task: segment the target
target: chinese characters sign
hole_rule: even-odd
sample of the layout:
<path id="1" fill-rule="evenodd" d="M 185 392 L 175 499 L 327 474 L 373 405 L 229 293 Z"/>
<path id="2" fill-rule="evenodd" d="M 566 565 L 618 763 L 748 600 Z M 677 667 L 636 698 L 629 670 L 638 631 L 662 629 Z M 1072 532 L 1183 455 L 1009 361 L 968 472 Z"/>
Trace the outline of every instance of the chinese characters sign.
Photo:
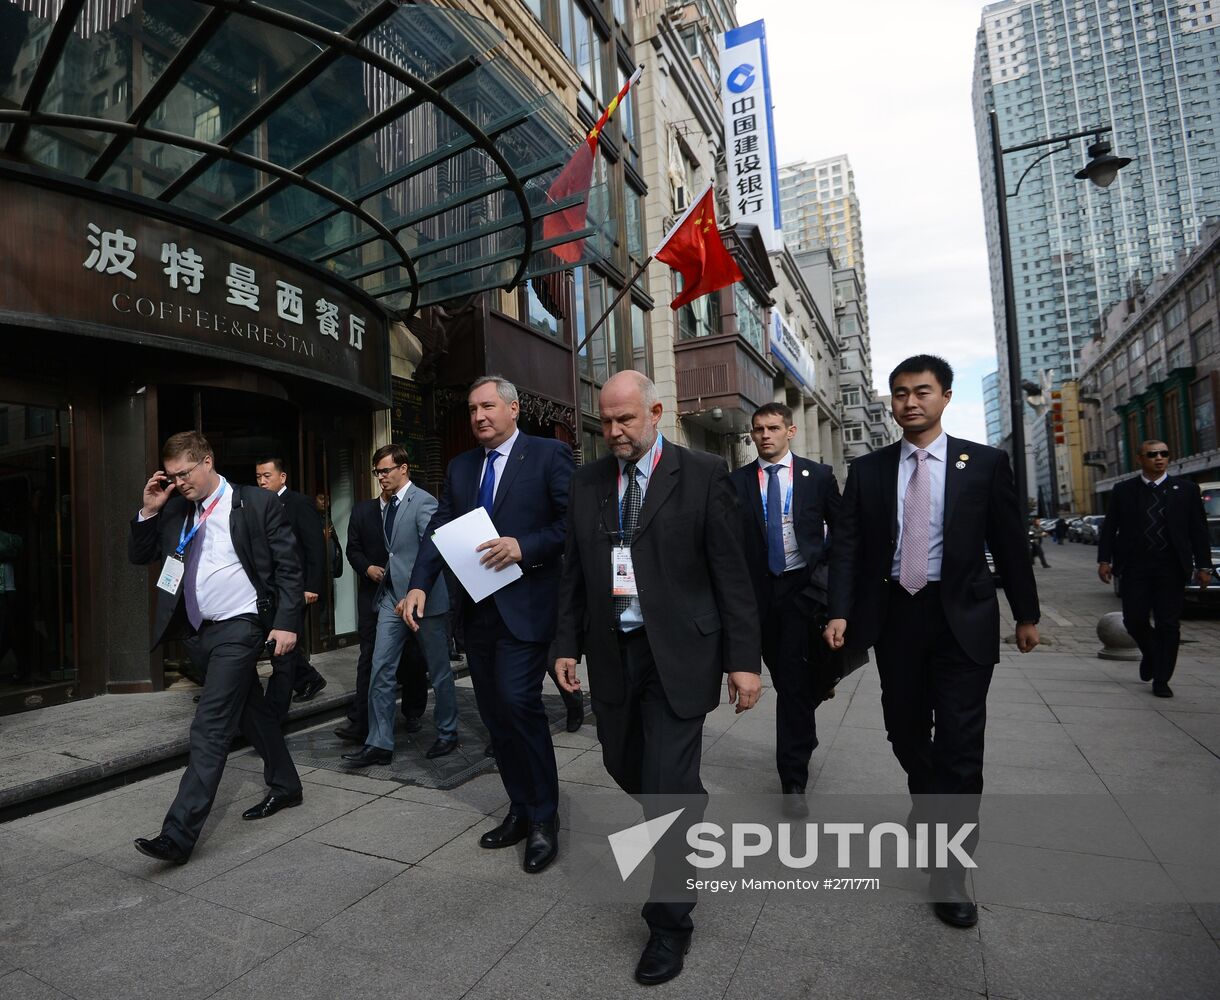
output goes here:
<path id="1" fill-rule="evenodd" d="M 0 276 L 0 319 L 35 326 L 61 326 L 69 331 L 184 350 L 293 373 L 355 390 L 379 402 L 388 401 L 388 332 L 383 314 L 340 281 L 177 222 L 152 218 L 130 208 L 0 178 L 0 204 L 5 205 L 4 225 L 0 227 L 0 258 L 7 262 Z"/>
<path id="2" fill-rule="evenodd" d="M 779 189 L 764 22 L 760 20 L 727 32 L 721 36 L 720 68 L 722 76 L 721 89 L 725 128 L 725 145 L 732 224 L 749 223 L 758 226 L 769 251 L 778 251 L 782 246 Z"/>

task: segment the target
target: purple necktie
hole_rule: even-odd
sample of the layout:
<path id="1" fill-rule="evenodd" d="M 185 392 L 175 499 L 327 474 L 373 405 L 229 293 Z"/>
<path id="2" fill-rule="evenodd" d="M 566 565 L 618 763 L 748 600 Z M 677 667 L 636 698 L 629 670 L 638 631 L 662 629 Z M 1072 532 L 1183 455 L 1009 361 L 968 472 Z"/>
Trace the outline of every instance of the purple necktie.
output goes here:
<path id="1" fill-rule="evenodd" d="M 196 588 L 199 562 L 206 528 L 206 520 L 199 527 L 186 550 L 183 586 L 187 617 L 192 627 L 197 630 L 201 627 L 202 619 L 197 597 Z M 198 504 L 195 517 L 199 516 Z"/>
<path id="2" fill-rule="evenodd" d="M 928 455 L 927 450 L 919 449 L 913 453 L 917 462 L 915 470 L 907 486 L 903 503 L 903 517 L 899 581 L 902 587 L 912 594 L 917 593 L 927 584 L 931 506 L 930 501 L 930 475 L 926 466 Z"/>

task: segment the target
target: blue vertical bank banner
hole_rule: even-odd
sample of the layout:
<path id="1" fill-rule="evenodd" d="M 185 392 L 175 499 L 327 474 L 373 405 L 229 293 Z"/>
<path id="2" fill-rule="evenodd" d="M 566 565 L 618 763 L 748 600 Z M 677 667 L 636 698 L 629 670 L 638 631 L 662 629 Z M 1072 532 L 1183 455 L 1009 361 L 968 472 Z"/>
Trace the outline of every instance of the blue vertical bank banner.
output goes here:
<path id="1" fill-rule="evenodd" d="M 726 158 L 729 178 L 730 219 L 733 224 L 748 223 L 758 226 L 769 251 L 777 251 L 783 247 L 777 160 L 775 146 L 772 104 L 764 21 L 759 20 L 724 33 L 720 39 L 721 93 L 724 117 Z"/>

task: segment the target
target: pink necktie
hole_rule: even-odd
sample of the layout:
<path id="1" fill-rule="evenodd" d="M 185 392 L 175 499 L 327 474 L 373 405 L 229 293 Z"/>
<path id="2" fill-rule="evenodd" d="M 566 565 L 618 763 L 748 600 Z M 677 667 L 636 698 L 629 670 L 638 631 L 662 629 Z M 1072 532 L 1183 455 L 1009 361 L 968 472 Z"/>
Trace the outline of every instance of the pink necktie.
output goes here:
<path id="1" fill-rule="evenodd" d="M 927 584 L 930 522 L 930 477 L 926 467 L 928 452 L 920 448 L 913 453 L 917 462 L 915 470 L 907 486 L 904 498 L 899 582 L 910 594 L 915 594 Z"/>

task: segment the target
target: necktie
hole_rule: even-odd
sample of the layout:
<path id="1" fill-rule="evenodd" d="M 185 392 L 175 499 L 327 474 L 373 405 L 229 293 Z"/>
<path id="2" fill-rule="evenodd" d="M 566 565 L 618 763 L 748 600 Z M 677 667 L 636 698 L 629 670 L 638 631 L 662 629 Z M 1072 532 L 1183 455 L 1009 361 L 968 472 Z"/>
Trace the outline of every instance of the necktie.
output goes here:
<path id="1" fill-rule="evenodd" d="M 637 524 L 642 503 L 641 492 L 637 476 L 637 465 L 633 462 L 627 464 L 623 470 L 627 483 L 621 503 L 621 544 L 629 547 Z M 630 606 L 633 597 L 627 595 L 615 595 L 613 599 L 616 617 L 620 617 Z"/>
<path id="2" fill-rule="evenodd" d="M 387 550 L 388 551 L 391 545 L 393 534 L 393 527 L 400 499 L 395 494 L 390 500 L 385 510 L 383 528 Z M 388 559 L 383 581 L 387 591 L 391 589 L 391 572 Z"/>
<path id="3" fill-rule="evenodd" d="M 495 461 L 501 456 L 497 451 L 490 451 L 487 456 L 485 471 L 479 489 L 478 502 L 491 516 L 495 495 Z"/>
<path id="4" fill-rule="evenodd" d="M 1164 510 L 1165 492 L 1158 484 L 1150 483 L 1151 498 L 1147 508 L 1147 513 L 1145 527 L 1145 538 L 1149 549 L 1153 551 L 1161 551 L 1167 549 L 1167 543 L 1164 530 L 1165 526 L 1165 514 Z"/>
<path id="5" fill-rule="evenodd" d="M 766 528 L 768 563 L 769 572 L 777 576 L 782 575 L 786 564 L 784 548 L 780 483 L 778 474 L 782 467 L 779 463 L 765 467 L 768 475 L 766 509 Z"/>
<path id="6" fill-rule="evenodd" d="M 903 506 L 903 518 L 899 582 L 909 593 L 915 594 L 927 584 L 930 526 L 930 476 L 926 467 L 928 452 L 920 448 L 913 453 L 917 463 L 906 490 Z"/>
<path id="7" fill-rule="evenodd" d="M 201 627 L 202 617 L 198 602 L 197 589 L 198 568 L 207 522 L 205 521 L 199 527 L 187 548 L 185 556 L 184 578 L 183 582 L 185 607 L 188 621 L 196 631 Z M 199 518 L 201 505 L 196 504 L 195 520 Z"/>

